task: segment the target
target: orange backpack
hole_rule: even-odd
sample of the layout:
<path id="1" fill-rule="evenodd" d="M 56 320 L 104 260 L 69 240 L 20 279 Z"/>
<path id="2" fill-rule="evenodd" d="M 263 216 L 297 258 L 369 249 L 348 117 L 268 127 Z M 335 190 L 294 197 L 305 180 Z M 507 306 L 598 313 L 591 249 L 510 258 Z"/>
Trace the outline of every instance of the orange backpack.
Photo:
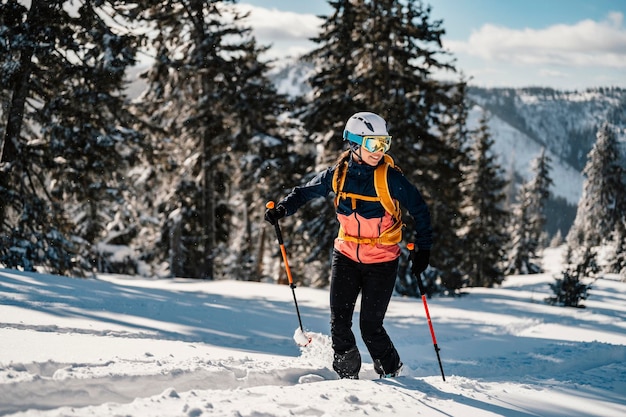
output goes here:
<path id="1" fill-rule="evenodd" d="M 348 165 L 348 161 L 346 160 L 339 163 L 334 171 L 332 183 L 333 190 L 336 196 L 334 202 L 336 208 L 341 199 L 351 198 L 352 204 L 352 210 L 356 209 L 357 200 L 379 202 L 383 207 L 394 219 L 394 225 L 388 229 L 382 232 L 378 238 L 367 238 L 347 235 L 341 226 L 337 237 L 344 240 L 359 243 L 391 245 L 399 243 L 402 239 L 402 231 L 403 227 L 401 210 L 399 202 L 393 199 L 390 192 L 388 184 L 388 171 L 390 167 L 394 168 L 395 164 L 391 156 L 384 154 L 384 162 L 377 167 L 374 172 L 374 184 L 376 192 L 375 197 L 346 192 L 342 191 L 345 181 Z"/>

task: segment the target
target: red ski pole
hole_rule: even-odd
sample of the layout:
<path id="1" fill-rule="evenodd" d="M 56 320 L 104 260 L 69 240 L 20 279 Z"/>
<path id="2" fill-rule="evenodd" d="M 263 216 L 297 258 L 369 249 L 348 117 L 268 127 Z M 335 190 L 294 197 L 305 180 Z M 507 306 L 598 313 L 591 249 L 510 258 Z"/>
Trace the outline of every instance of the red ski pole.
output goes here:
<path id="1" fill-rule="evenodd" d="M 417 281 L 424 307 L 434 347 L 438 361 L 443 381 L 445 381 L 445 377 L 439 352 L 441 350 L 438 346 L 434 330 L 431 319 L 427 302 L 426 298 L 426 294 L 422 280 L 420 276 L 416 276 Z M 407 247 L 410 253 L 410 257 L 412 262 L 414 262 L 414 249 L 415 247 L 413 243 L 409 243 Z"/>

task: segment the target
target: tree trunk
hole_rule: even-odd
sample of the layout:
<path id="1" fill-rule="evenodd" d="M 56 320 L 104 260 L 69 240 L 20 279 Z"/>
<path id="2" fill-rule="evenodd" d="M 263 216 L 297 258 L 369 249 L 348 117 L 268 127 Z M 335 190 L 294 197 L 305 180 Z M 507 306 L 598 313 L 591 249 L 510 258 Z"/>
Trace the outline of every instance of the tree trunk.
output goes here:
<path id="1" fill-rule="evenodd" d="M 0 188 L 6 189 L 10 188 L 9 171 L 13 169 L 19 157 L 19 140 L 21 133 L 26 101 L 29 91 L 30 86 L 29 81 L 32 70 L 32 57 L 34 52 L 32 46 L 26 46 L 20 53 L 19 67 L 20 69 L 13 81 L 13 90 L 10 104 L 7 112 L 8 116 L 4 136 L 0 143 L 0 169 L 8 169 L 0 177 Z M 41 26 L 42 17 L 41 8 L 46 6 L 46 0 L 34 0 L 28 13 L 26 25 L 32 29 L 30 33 L 38 31 Z M 8 201 L 0 200 L 0 219 L 4 220 Z"/>
<path id="2" fill-rule="evenodd" d="M 211 156 L 211 139 L 212 135 L 205 129 L 205 136 L 202 141 L 203 145 L 202 152 L 202 176 L 203 180 L 202 189 L 202 235 L 203 265 L 199 276 L 204 279 L 214 279 L 214 253 L 216 246 L 215 233 L 216 235 L 215 219 L 216 215 L 215 192 L 214 178 L 210 160 Z"/>

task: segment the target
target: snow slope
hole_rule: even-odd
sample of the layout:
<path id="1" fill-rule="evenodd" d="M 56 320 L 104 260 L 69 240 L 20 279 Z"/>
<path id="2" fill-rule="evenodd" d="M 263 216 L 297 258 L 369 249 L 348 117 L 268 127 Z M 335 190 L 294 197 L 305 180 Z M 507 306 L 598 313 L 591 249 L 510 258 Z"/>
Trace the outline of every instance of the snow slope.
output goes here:
<path id="1" fill-rule="evenodd" d="M 295 290 L 305 326 L 315 334 L 313 345 L 299 349 L 291 340 L 298 323 L 289 287 L 238 281 L 148 280 L 134 277 L 106 276 L 85 280 L 0 269 L 0 415 L 33 416 L 355 416 L 373 415 L 562 417 L 577 416 L 623 417 L 626 413 L 626 284 L 607 278 L 595 282 L 584 310 L 555 307 L 544 304 L 560 258 L 557 250 L 546 251 L 546 265 L 553 269 L 545 275 L 510 277 L 500 289 L 471 289 L 461 298 L 434 298 L 428 301 L 447 380 L 440 375 L 421 300 L 394 297 L 385 323 L 405 363 L 404 374 L 396 379 L 377 380 L 363 344 L 358 345 L 365 360 L 359 380 L 337 380 L 332 370 L 329 337 L 328 291 L 301 287 Z"/>

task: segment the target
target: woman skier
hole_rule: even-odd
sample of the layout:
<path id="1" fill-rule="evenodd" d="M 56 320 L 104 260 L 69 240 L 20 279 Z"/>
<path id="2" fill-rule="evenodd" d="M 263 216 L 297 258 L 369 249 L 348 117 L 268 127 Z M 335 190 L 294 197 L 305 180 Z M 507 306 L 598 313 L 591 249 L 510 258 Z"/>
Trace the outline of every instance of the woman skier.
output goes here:
<path id="1" fill-rule="evenodd" d="M 373 361 L 375 370 L 381 377 L 397 377 L 402 365 L 399 355 L 383 326 L 384 319 L 395 285 L 403 226 L 401 218 L 400 205 L 408 211 L 415 221 L 415 244 L 418 249 L 411 267 L 417 278 L 427 268 L 432 244 L 432 233 L 429 210 L 420 193 L 393 164 L 393 160 L 386 153 L 392 145 L 386 122 L 381 116 L 370 112 L 359 112 L 350 117 L 345 126 L 343 137 L 349 144 L 349 149 L 341 155 L 336 165 L 321 172 L 305 185 L 298 186 L 272 209 L 266 211 L 265 220 L 274 225 L 282 217 L 292 215 L 308 201 L 334 193 L 336 212 L 340 227 L 338 236 L 335 240 L 332 259 L 330 293 L 332 347 L 334 352 L 333 368 L 341 378 L 357 379 L 361 364 L 361 358 L 352 329 L 352 317 L 358 296 L 361 292 L 360 329 L 362 338 Z"/>

